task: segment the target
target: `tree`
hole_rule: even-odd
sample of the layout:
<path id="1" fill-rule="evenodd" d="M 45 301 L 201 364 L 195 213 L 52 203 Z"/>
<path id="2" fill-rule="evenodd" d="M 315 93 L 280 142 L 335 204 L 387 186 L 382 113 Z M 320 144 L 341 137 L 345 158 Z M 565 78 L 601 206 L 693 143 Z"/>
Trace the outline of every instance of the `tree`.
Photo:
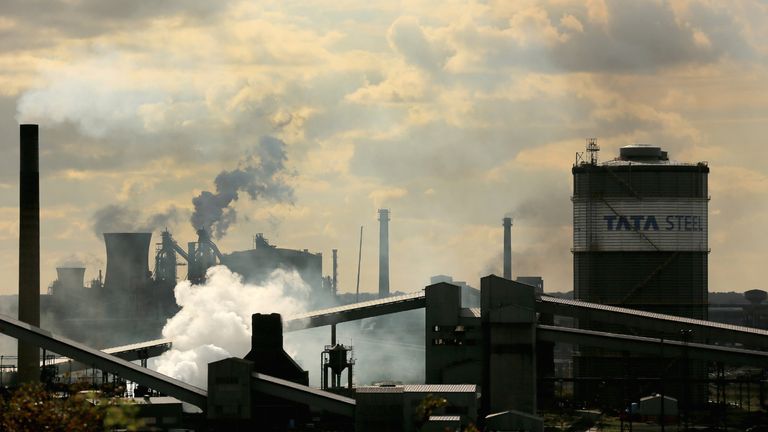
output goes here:
<path id="1" fill-rule="evenodd" d="M 122 403 L 117 399 L 96 399 L 93 394 L 75 393 L 67 396 L 63 393 L 47 392 L 41 384 L 24 384 L 6 398 L 0 400 L 0 430 L 27 432 L 47 431 L 58 432 L 80 431 L 85 432 L 110 430 L 117 427 L 129 430 L 136 430 L 140 425 L 136 420 L 138 406 Z"/>

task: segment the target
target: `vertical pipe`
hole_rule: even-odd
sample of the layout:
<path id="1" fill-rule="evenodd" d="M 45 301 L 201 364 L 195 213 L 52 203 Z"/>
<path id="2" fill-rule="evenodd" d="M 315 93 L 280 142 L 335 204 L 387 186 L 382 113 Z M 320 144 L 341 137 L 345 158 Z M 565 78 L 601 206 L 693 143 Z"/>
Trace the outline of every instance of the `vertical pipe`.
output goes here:
<path id="1" fill-rule="evenodd" d="M 333 248 L 332 253 L 332 293 L 334 297 L 337 295 L 337 291 L 338 275 L 337 270 L 338 250 Z"/>
<path id="2" fill-rule="evenodd" d="M 503 220 L 504 233 L 503 248 L 503 278 L 510 280 L 512 279 L 511 266 L 512 266 L 511 251 L 511 237 L 512 217 L 504 217 Z"/>
<path id="3" fill-rule="evenodd" d="M 359 251 L 358 260 L 357 276 L 356 289 L 356 302 L 359 302 L 359 290 L 360 282 L 361 260 L 362 241 L 363 233 L 363 226 L 361 226 L 360 229 Z"/>
<path id="4" fill-rule="evenodd" d="M 32 124 L 22 124 L 20 128 L 20 197 L 19 258 L 19 320 L 35 326 L 40 325 L 40 279 L 39 272 L 40 268 L 39 253 L 40 246 L 39 231 L 39 154 L 38 125 Z M 18 340 L 18 373 L 20 383 L 39 381 L 40 377 L 39 359 L 39 346 Z"/>
<path id="5" fill-rule="evenodd" d="M 389 284 L 389 250 L 388 235 L 389 209 L 379 209 L 380 234 L 379 268 L 379 298 L 384 298 L 389 296 L 390 289 Z"/>

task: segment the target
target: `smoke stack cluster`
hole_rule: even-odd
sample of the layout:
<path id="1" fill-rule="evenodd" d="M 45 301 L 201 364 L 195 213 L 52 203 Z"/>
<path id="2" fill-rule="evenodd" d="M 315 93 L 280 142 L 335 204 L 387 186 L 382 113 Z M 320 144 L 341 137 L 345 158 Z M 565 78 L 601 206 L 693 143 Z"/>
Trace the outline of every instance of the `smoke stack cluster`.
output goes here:
<path id="1" fill-rule="evenodd" d="M 388 235 L 389 209 L 379 209 L 380 233 L 379 268 L 379 298 L 383 298 L 388 297 L 390 293 L 389 278 L 389 248 Z"/>
<path id="2" fill-rule="evenodd" d="M 512 266 L 511 249 L 511 237 L 512 217 L 504 217 L 503 220 L 504 233 L 503 248 L 503 278 L 510 280 L 512 279 L 512 274 L 511 270 Z"/>
<path id="3" fill-rule="evenodd" d="M 19 320 L 38 327 L 40 323 L 40 248 L 39 205 L 39 154 L 38 125 L 32 124 L 25 124 L 20 126 L 20 194 L 19 257 Z M 19 339 L 18 344 L 18 374 L 20 383 L 39 381 L 40 376 L 39 363 L 39 347 Z"/>

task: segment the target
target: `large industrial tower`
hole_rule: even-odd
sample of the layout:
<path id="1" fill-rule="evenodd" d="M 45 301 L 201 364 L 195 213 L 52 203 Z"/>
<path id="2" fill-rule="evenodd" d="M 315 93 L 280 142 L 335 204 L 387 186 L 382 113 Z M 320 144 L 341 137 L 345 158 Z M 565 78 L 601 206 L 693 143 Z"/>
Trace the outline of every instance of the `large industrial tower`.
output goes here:
<path id="1" fill-rule="evenodd" d="M 574 185 L 573 201 L 574 217 L 574 290 L 576 299 L 701 319 L 706 319 L 707 303 L 707 262 L 708 258 L 707 223 L 708 194 L 707 183 L 709 168 L 705 163 L 683 163 L 670 161 L 660 146 L 632 145 L 621 148 L 619 158 L 597 164 L 596 158 L 573 167 Z"/>
<path id="2" fill-rule="evenodd" d="M 632 145 L 621 148 L 618 159 L 597 163 L 597 143 L 593 139 L 588 142 L 589 159 L 574 166 L 572 170 L 574 178 L 573 208 L 574 226 L 573 241 L 574 295 L 577 300 L 699 319 L 707 319 L 707 281 L 708 245 L 707 224 L 708 194 L 707 183 L 709 168 L 705 163 L 685 163 L 670 161 L 666 151 L 655 145 Z M 658 376 L 660 370 L 671 378 L 706 377 L 705 365 L 680 362 L 669 364 L 657 359 L 631 360 L 621 353 L 595 349 L 581 349 L 574 366 L 576 374 L 582 377 L 631 375 L 637 377 Z M 582 382 L 576 392 L 594 399 L 621 397 L 620 390 L 601 388 L 593 383 Z M 679 384 L 666 386 L 667 393 L 678 397 L 706 399 L 706 390 Z M 614 331 L 614 327 L 593 323 L 588 319 L 579 319 L 579 327 L 595 330 Z M 654 384 L 654 388 L 645 388 L 646 392 L 665 392 L 664 384 Z"/>

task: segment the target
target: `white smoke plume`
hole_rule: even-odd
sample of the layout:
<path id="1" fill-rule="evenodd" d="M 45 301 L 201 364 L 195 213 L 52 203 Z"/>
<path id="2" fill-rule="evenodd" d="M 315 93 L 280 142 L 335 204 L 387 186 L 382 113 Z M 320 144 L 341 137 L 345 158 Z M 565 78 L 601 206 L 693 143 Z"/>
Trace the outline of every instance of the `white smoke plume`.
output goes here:
<path id="1" fill-rule="evenodd" d="M 196 286 L 187 281 L 180 282 L 175 288 L 176 300 L 181 309 L 175 316 L 169 319 L 163 330 L 163 337 L 173 339 L 173 349 L 165 353 L 156 360 L 154 368 L 159 372 L 203 388 L 207 387 L 207 364 L 228 357 L 242 357 L 250 351 L 251 329 L 251 315 L 255 313 L 280 313 L 284 318 L 306 311 L 311 288 L 304 282 L 296 271 L 275 270 L 262 285 L 244 283 L 242 277 L 223 266 L 209 268 L 206 274 L 206 283 Z"/>

